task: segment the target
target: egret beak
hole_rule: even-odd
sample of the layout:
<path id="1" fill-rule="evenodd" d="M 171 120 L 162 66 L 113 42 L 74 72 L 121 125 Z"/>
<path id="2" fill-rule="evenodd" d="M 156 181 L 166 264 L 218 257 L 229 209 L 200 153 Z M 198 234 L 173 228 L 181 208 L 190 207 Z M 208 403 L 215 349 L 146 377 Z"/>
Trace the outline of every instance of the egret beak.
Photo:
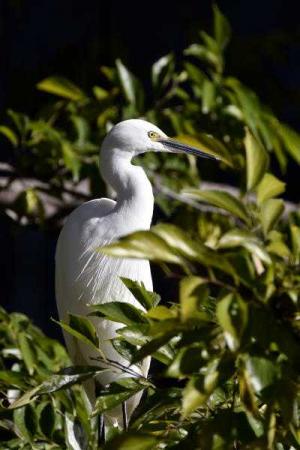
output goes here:
<path id="1" fill-rule="evenodd" d="M 168 137 L 164 138 L 159 138 L 156 140 L 165 146 L 167 151 L 169 151 L 173 153 L 185 153 L 195 155 L 195 156 L 213 160 L 220 160 L 220 158 L 214 155 L 205 152 L 197 148 L 180 142 L 174 139 Z"/>

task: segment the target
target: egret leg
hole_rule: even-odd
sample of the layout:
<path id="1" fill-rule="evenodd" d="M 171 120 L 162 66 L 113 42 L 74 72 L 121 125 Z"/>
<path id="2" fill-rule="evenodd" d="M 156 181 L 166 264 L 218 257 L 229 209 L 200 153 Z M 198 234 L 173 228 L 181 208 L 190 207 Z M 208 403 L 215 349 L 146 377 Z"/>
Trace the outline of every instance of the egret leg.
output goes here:
<path id="1" fill-rule="evenodd" d="M 127 407 L 126 402 L 125 400 L 122 404 L 122 408 L 123 422 L 123 427 L 125 431 L 128 429 L 128 424 Z"/>
<path id="2" fill-rule="evenodd" d="M 99 443 L 105 443 L 105 421 L 104 414 L 102 414 L 98 416 L 98 439 Z M 99 394 L 103 388 L 101 384 L 99 382 L 95 381 L 95 391 L 96 399 L 99 395 Z"/>
<path id="3" fill-rule="evenodd" d="M 99 417 L 99 442 L 101 443 L 105 443 L 105 425 L 104 414 L 101 414 Z"/>

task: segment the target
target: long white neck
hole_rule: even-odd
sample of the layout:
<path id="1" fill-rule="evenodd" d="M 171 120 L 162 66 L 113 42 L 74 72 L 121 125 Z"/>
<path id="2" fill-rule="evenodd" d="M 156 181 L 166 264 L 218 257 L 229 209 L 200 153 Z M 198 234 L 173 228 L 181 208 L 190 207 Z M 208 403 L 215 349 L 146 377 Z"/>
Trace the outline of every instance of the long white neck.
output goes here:
<path id="1" fill-rule="evenodd" d="M 100 168 L 102 176 L 107 183 L 117 192 L 117 203 L 115 211 L 121 214 L 124 221 L 128 227 L 129 231 L 132 231 L 150 228 L 153 212 L 154 201 L 152 187 L 144 171 L 141 167 L 132 165 L 131 163 L 132 155 L 128 152 L 120 150 L 117 148 L 107 150 L 102 148 L 100 156 Z"/>

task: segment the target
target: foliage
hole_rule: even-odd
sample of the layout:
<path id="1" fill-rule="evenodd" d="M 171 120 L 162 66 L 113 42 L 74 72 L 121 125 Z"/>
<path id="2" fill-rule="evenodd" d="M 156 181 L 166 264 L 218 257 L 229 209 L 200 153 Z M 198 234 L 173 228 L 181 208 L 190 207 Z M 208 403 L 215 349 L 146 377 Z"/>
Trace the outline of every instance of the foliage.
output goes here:
<path id="1" fill-rule="evenodd" d="M 45 214 L 45 203 L 49 196 L 60 199 L 83 179 L 89 179 L 88 195 L 104 195 L 105 186 L 99 182 L 98 165 L 99 146 L 104 136 L 114 123 L 128 118 L 143 117 L 155 123 L 171 135 L 190 140 L 201 147 L 222 157 L 224 171 L 234 168 L 236 175 L 246 165 L 243 143 L 247 130 L 264 149 L 267 155 L 272 153 L 284 174 L 289 156 L 300 162 L 300 136 L 285 124 L 280 123 L 270 109 L 263 105 L 254 92 L 235 78 L 226 74 L 224 53 L 231 36 L 230 26 L 217 7 L 214 7 L 214 32 L 212 36 L 200 31 L 200 42 L 190 45 L 184 52 L 183 63 L 177 63 L 173 54 L 165 55 L 153 64 L 151 71 L 151 89 L 146 90 L 143 84 L 124 64 L 121 60 L 117 60 L 114 67 L 100 66 L 100 84 L 93 87 L 90 95 L 68 80 L 61 77 L 49 77 L 38 83 L 37 88 L 41 91 L 55 96 L 57 100 L 51 101 L 34 117 L 29 117 L 25 114 L 9 110 L 7 124 L 0 126 L 0 134 L 13 145 L 15 173 L 10 176 L 7 188 L 16 177 L 36 179 L 9 208 L 15 211 L 19 217 L 25 216 L 34 221 L 43 222 Z M 200 179 L 194 158 L 173 157 L 172 159 L 165 155 L 148 154 L 139 162 L 145 167 L 158 191 L 161 184 L 177 191 L 186 186 L 196 186 Z M 175 206 L 158 194 L 157 201 L 166 214 L 174 211 Z M 245 155 L 248 159 L 251 151 Z M 42 186 L 37 180 L 43 180 Z M 44 199 L 45 190 L 48 196 Z M 159 168 L 159 178 L 156 172 Z"/>
<path id="2" fill-rule="evenodd" d="M 160 304 L 159 297 L 132 280 L 122 280 L 146 311 L 117 301 L 91 308 L 91 316 L 103 317 L 122 324 L 113 343 L 117 351 L 130 363 L 138 363 L 149 354 L 156 362 L 156 369 L 149 379 L 134 376 L 128 369 L 125 377 L 101 391 L 89 419 L 81 397 L 75 394 L 81 389 L 70 385 L 97 373 L 98 367 L 74 368 L 50 375 L 68 362 L 59 345 L 52 343 L 60 353 L 45 357 L 44 343 L 50 342 L 23 317 L 26 324 L 15 332 L 15 315 L 1 314 L 2 364 L 1 386 L 4 397 L 8 388 L 17 388 L 22 394 L 8 409 L 3 405 L 0 425 L 11 436 L 15 432 L 19 438 L 7 440 L 9 449 L 32 445 L 38 448 L 73 448 L 78 438 L 75 428 L 91 443 L 95 437 L 93 425 L 96 417 L 143 389 L 145 397 L 131 419 L 128 431 L 121 431 L 104 445 L 108 449 L 263 449 L 292 450 L 300 447 L 299 416 L 299 368 L 300 218 L 297 213 L 286 216 L 284 201 L 278 197 L 285 192 L 285 184 L 271 173 L 271 161 L 277 160 L 283 174 L 289 157 L 300 161 L 299 136 L 287 126 L 280 123 L 252 92 L 237 80 L 224 74 L 224 51 L 230 37 L 230 26 L 216 6 L 214 12 L 214 36 L 201 32 L 201 43 L 191 45 L 185 52 L 187 59 L 179 70 L 172 55 L 167 55 L 154 64 L 152 71 L 152 97 L 146 96 L 139 80 L 118 60 L 114 68 L 101 68 L 108 85 L 94 87 L 92 98 L 65 80 L 50 78 L 40 83 L 39 88 L 64 98 L 49 107 L 37 121 L 14 114 L 18 132 L 10 128 L 3 133 L 14 143 L 23 142 L 15 151 L 39 163 L 36 176 L 47 174 L 49 181 L 62 190 L 67 168 L 76 180 L 95 173 L 97 142 L 114 122 L 124 118 L 143 116 L 185 139 L 188 134 L 202 146 L 221 157 L 221 168 L 234 174 L 240 181 L 239 196 L 216 189 L 204 190 L 199 183 L 194 159 L 170 161 L 162 155 L 148 155 L 141 161 L 151 175 L 158 169 L 163 183 L 200 205 L 208 205 L 213 210 L 203 211 L 186 205 L 174 210 L 173 223 L 159 223 L 150 230 L 137 232 L 99 250 L 115 257 L 146 258 L 160 264 L 168 276 L 173 275 L 178 281 L 178 300 L 166 292 Z M 69 324 L 60 325 L 81 341 L 97 347 L 97 338 L 92 320 L 71 315 Z M 41 417 L 45 407 L 52 411 L 47 417 L 54 417 L 50 436 L 42 432 Z M 104 361 L 99 354 L 100 368 Z M 19 163 L 25 171 L 25 161 Z M 65 435 L 62 429 L 65 416 Z"/>
<path id="3" fill-rule="evenodd" d="M 92 443 L 94 438 L 94 432 L 93 425 L 90 421 L 82 389 L 77 383 L 97 374 L 102 370 L 97 367 L 69 367 L 70 363 L 64 348 L 56 341 L 46 337 L 38 328 L 33 325 L 27 317 L 19 313 L 7 314 L 1 307 L 0 315 L 0 448 L 11 449 L 51 449 L 72 448 L 69 443 L 74 441 L 74 434 L 79 442 L 83 442 L 86 435 Z"/>

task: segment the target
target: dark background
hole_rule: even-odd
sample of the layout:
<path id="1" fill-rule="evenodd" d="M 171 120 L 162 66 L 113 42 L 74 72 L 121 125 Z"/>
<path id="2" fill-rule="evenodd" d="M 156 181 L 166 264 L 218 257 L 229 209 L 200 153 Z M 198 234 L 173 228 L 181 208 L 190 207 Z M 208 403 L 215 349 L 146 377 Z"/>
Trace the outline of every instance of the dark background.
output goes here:
<path id="1" fill-rule="evenodd" d="M 46 96 L 35 90 L 35 84 L 45 77 L 56 74 L 63 75 L 88 90 L 99 80 L 99 65 L 112 65 L 116 57 L 121 57 L 131 70 L 146 80 L 152 63 L 161 56 L 171 51 L 176 53 L 179 60 L 183 49 L 196 40 L 199 29 L 210 30 L 212 15 L 212 2 L 200 0 L 139 2 L 87 0 L 83 1 L 61 0 L 0 0 L 0 122 L 4 121 L 5 111 L 8 107 L 28 113 L 34 114 L 45 101 Z M 266 0 L 239 1 L 235 0 L 220 0 L 217 4 L 230 21 L 233 29 L 233 38 L 227 52 L 227 73 L 232 74 L 256 91 L 263 101 L 271 106 L 276 115 L 300 131 L 300 32 L 298 1 Z M 28 314 L 51 335 L 56 335 L 55 326 L 49 322 L 49 315 L 56 315 L 54 297 L 53 274 L 53 260 L 57 235 L 53 233 L 42 233 L 35 228 L 14 226 L 5 216 L 0 217 L 1 303 L 10 310 L 24 311 Z M 298 202 L 298 166 L 289 165 L 289 198 Z M 1 139 L 0 146 L 0 161 L 10 161 L 10 148 Z"/>

